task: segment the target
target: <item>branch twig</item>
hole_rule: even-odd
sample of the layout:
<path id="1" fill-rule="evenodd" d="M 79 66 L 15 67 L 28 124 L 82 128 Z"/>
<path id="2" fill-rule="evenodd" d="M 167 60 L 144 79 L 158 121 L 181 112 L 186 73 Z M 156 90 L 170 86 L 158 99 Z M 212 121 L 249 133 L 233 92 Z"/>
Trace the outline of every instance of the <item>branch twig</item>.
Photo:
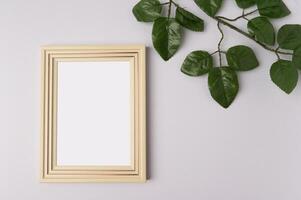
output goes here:
<path id="1" fill-rule="evenodd" d="M 218 21 L 217 25 L 219 30 L 221 34 L 221 38 L 218 44 L 219 61 L 221 67 L 222 66 L 222 62 L 221 49 L 221 44 L 224 38 L 224 34 L 220 26 L 220 22 Z"/>
<path id="2" fill-rule="evenodd" d="M 170 3 L 168 2 L 164 2 L 166 3 L 162 3 L 159 5 L 168 5 Z"/>
<path id="3" fill-rule="evenodd" d="M 242 15 L 232 19 L 221 16 L 215 16 L 221 19 L 223 19 L 229 21 L 237 21 L 237 20 L 242 18 L 247 19 L 246 16 L 248 16 L 256 12 L 258 12 L 258 9 L 252 11 L 251 12 L 245 13 L 244 14 L 244 10 Z"/>
<path id="4" fill-rule="evenodd" d="M 275 49 L 275 53 L 279 61 L 281 59 L 279 54 L 278 53 L 280 47 L 278 47 Z"/>
<path id="5" fill-rule="evenodd" d="M 171 0 L 169 0 L 169 4 L 168 13 L 168 20 L 170 18 L 171 12 L 171 6 L 173 1 Z"/>

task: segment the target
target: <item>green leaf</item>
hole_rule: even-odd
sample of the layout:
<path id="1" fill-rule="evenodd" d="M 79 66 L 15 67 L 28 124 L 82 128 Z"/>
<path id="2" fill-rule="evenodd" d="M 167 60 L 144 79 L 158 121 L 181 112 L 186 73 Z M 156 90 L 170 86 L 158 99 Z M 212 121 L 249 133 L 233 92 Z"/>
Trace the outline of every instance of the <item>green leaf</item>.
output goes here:
<path id="1" fill-rule="evenodd" d="M 282 0 L 257 0 L 257 4 L 259 11 L 260 15 L 265 16 L 271 18 L 281 18 L 286 16 L 290 14 L 290 10 L 287 7 L 283 2 Z"/>
<path id="2" fill-rule="evenodd" d="M 296 48 L 301 45 L 301 25 L 293 24 L 288 24 L 290 25 L 286 25 L 282 26 L 278 32 L 277 40 L 279 44 L 279 48 L 280 47 L 284 49 L 294 50 Z"/>
<path id="3" fill-rule="evenodd" d="M 176 13 L 176 20 L 184 27 L 193 31 L 197 31 L 199 32 L 204 30 L 204 21 L 198 17 L 182 8 L 178 7 L 177 6 Z"/>
<path id="4" fill-rule="evenodd" d="M 184 74 L 191 76 L 199 76 L 205 74 L 209 72 L 209 69 L 213 67 L 213 61 L 212 57 L 208 52 L 204 51 L 193 51 L 186 57 L 182 65 L 181 70 Z"/>
<path id="5" fill-rule="evenodd" d="M 195 3 L 206 13 L 210 16 L 215 16 L 215 15 L 218 11 L 220 8 L 222 4 L 223 0 L 194 0 Z"/>
<path id="6" fill-rule="evenodd" d="M 301 46 L 300 46 L 294 50 L 294 53 L 292 61 L 294 66 L 295 67 L 299 69 L 301 69 Z"/>
<path id="7" fill-rule="evenodd" d="M 226 56 L 228 63 L 229 66 L 233 69 L 239 71 L 247 71 L 256 68 L 259 64 L 257 59 L 252 49 L 246 46 L 240 45 L 232 47 L 227 51 Z"/>
<path id="8" fill-rule="evenodd" d="M 153 44 L 155 48 L 160 55 L 165 61 L 170 59 L 176 52 L 178 49 L 180 45 L 181 39 L 181 27 L 179 23 L 173 18 L 159 17 L 161 18 L 156 19 L 153 26 L 152 34 L 152 38 Z"/>
<path id="9" fill-rule="evenodd" d="M 225 108 L 229 107 L 234 100 L 237 94 L 239 89 L 239 85 L 237 76 L 235 71 L 232 69 L 228 67 L 220 67 L 218 68 L 212 68 L 209 72 L 208 80 L 208 84 L 211 95 L 215 101 L 216 101 L 222 106 Z"/>
<path id="10" fill-rule="evenodd" d="M 159 0 L 142 0 L 136 4 L 132 10 L 133 13 L 137 20 L 143 22 L 151 22 L 161 16 L 162 6 Z"/>
<path id="11" fill-rule="evenodd" d="M 279 60 L 273 64 L 270 70 L 270 75 L 273 82 L 282 90 L 288 94 L 292 92 L 294 88 L 295 88 L 298 81 L 298 72 L 296 68 L 294 67 L 292 62 L 291 61 L 283 60 Z"/>
<path id="12" fill-rule="evenodd" d="M 241 8 L 245 9 L 250 7 L 256 4 L 256 0 L 236 0 L 237 5 Z"/>
<path id="13" fill-rule="evenodd" d="M 265 17 L 256 17 L 248 22 L 248 30 L 249 32 L 256 40 L 265 44 L 273 46 L 275 43 L 275 31 L 273 26 L 269 20 Z"/>

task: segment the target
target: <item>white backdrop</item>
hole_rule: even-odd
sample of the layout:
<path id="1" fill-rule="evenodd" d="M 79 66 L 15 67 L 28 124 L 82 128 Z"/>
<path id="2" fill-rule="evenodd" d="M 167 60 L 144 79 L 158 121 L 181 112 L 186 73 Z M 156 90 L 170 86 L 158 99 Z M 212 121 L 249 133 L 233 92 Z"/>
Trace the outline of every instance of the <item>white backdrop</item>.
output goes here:
<path id="1" fill-rule="evenodd" d="M 232 106 L 226 111 L 211 99 L 207 86 L 207 77 L 190 78 L 180 72 L 180 65 L 187 54 L 193 50 L 202 49 L 214 51 L 220 37 L 214 20 L 210 19 L 190 0 L 176 1 L 206 20 L 206 32 L 196 33 L 185 30 L 183 44 L 177 54 L 169 62 L 164 62 L 153 49 L 151 39 L 151 24 L 137 23 L 130 11 L 137 0 L 29 0 L 25 1 L 13 0 L 0 0 L 0 7 L 0 123 L 0 155 L 1 159 L 0 172 L 0 199 L 11 200 L 27 199 L 32 200 L 62 200 L 66 199 L 79 200 L 85 199 L 94 200 L 104 199 L 108 200 L 133 199 L 151 200 L 155 199 L 238 200 L 300 200 L 301 196 L 300 186 L 301 182 L 301 81 L 290 96 L 284 94 L 270 81 L 269 70 L 271 63 L 276 59 L 275 55 L 264 50 L 253 42 L 225 27 L 226 38 L 223 47 L 242 43 L 254 48 L 261 64 L 259 68 L 252 71 L 239 74 L 241 90 Z M 40 65 L 40 46 L 48 44 L 138 44 L 147 44 L 148 90 L 148 153 L 149 181 L 145 184 L 39 184 Z M 300 12 L 301 2 L 297 0 L 286 0 L 287 5 L 292 10 L 292 15 L 284 19 L 274 21 L 278 28 L 283 23 L 301 23 L 301 16 Z M 221 13 L 230 17 L 240 15 L 240 10 L 234 5 L 234 1 L 227 0 Z"/>

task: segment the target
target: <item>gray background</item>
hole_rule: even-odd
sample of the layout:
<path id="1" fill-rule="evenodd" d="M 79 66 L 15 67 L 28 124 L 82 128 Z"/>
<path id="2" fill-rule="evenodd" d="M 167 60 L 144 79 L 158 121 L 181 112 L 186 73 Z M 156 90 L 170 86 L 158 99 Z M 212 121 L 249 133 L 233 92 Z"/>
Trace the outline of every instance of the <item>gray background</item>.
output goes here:
<path id="1" fill-rule="evenodd" d="M 210 19 L 190 0 L 177 1 L 182 5 L 206 20 L 206 32 L 196 33 L 185 30 L 183 43 L 177 54 L 169 62 L 164 62 L 154 51 L 151 41 L 151 24 L 137 23 L 130 11 L 137 0 L 47 0 L 1 0 L 0 5 L 0 129 L 1 136 L 0 143 L 0 199 L 11 200 L 28 199 L 32 200 L 95 199 L 117 200 L 124 199 L 185 199 L 224 200 L 299 200 L 301 196 L 301 144 L 300 122 L 301 108 L 301 83 L 290 96 L 286 95 L 271 82 L 269 76 L 269 67 L 276 58 L 274 54 L 266 51 L 251 41 L 225 27 L 226 38 L 223 47 L 241 43 L 249 45 L 254 48 L 261 63 L 260 67 L 252 71 L 239 74 L 241 90 L 232 106 L 227 110 L 222 108 L 210 98 L 206 77 L 192 78 L 185 76 L 179 71 L 181 63 L 187 54 L 193 50 L 204 49 L 214 52 L 220 36 L 214 20 Z M 145 44 L 149 47 L 147 53 L 148 81 L 148 155 L 150 180 L 145 184 L 39 184 L 40 58 L 40 46 L 48 44 Z M 286 0 L 287 4 L 293 13 L 290 17 L 274 21 L 277 27 L 284 23 L 301 23 L 300 2 L 296 0 Z M 240 11 L 231 0 L 226 0 L 221 14 L 233 17 L 240 15 Z M 238 26 L 244 26 L 242 21 Z"/>

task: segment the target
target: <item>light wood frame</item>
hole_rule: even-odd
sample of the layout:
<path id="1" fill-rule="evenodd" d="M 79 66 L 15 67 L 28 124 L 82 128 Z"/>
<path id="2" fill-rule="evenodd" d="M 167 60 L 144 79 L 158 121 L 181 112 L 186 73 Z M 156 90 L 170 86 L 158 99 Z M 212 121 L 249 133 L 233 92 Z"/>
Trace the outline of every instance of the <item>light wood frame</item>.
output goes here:
<path id="1" fill-rule="evenodd" d="M 42 112 L 41 121 L 41 182 L 146 182 L 146 100 L 145 56 L 145 46 L 141 45 L 105 46 L 101 46 L 46 46 L 42 47 L 42 103 L 41 108 Z M 131 138 L 131 166 L 58 166 L 56 158 L 57 153 L 56 144 L 57 87 L 58 76 L 57 72 L 58 62 L 63 60 L 72 61 L 111 60 L 128 61 L 131 63 Z"/>

